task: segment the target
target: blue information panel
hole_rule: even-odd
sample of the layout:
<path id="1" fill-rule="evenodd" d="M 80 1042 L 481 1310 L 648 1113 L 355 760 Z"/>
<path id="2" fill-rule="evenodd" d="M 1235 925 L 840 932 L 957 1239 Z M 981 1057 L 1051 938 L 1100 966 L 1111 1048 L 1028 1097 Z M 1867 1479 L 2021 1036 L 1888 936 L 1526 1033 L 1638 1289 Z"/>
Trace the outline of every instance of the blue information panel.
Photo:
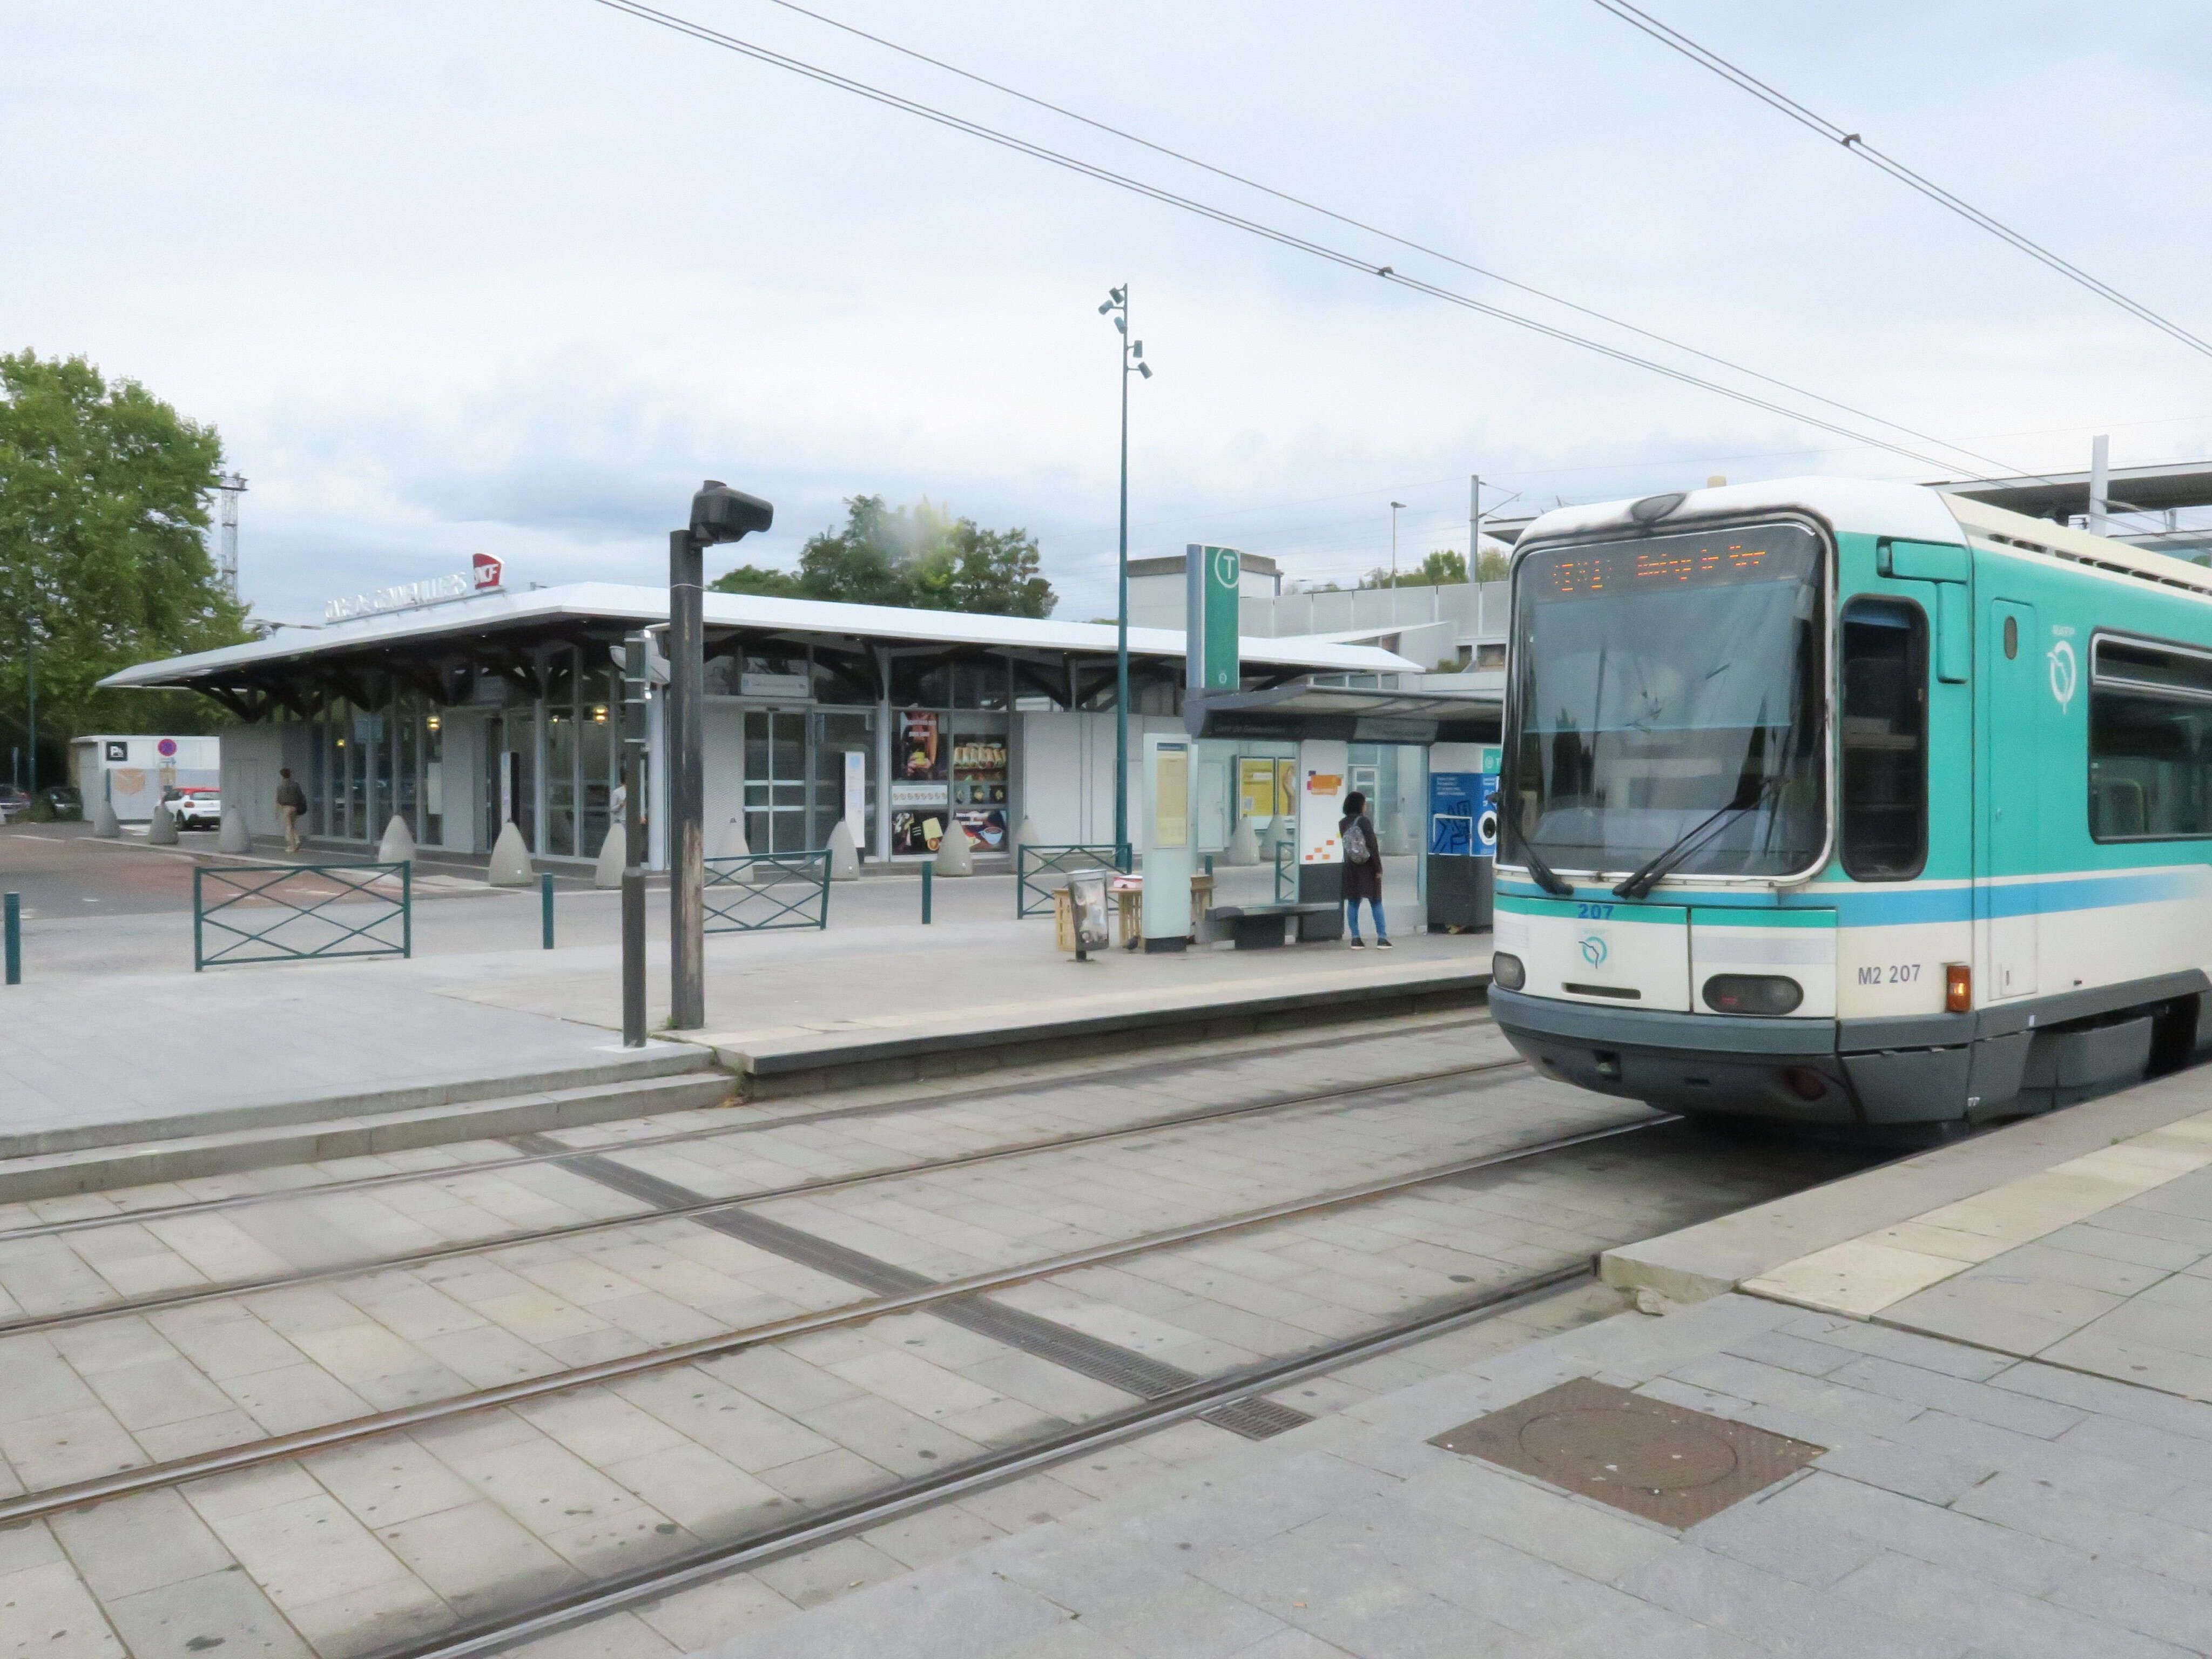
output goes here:
<path id="1" fill-rule="evenodd" d="M 1495 857 L 1497 833 L 1496 801 L 1498 778 L 1495 773 L 1437 772 L 1430 774 L 1429 836 L 1428 852 L 1434 856 Z"/>

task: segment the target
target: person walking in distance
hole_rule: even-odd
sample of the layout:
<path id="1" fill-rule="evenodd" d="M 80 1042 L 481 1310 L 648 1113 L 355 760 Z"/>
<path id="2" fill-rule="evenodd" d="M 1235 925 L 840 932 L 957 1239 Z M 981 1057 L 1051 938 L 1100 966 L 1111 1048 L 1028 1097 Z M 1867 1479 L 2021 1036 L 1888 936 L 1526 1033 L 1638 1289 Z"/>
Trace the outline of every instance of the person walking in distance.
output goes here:
<path id="1" fill-rule="evenodd" d="M 1365 948 L 1359 930 L 1359 903 L 1364 898 L 1371 912 L 1379 948 L 1392 949 L 1382 902 L 1382 871 L 1378 842 L 1364 793 L 1354 790 L 1344 798 L 1344 813 L 1340 823 L 1339 841 L 1343 854 L 1343 893 L 1346 906 L 1350 948 Z"/>
<path id="2" fill-rule="evenodd" d="M 288 853 L 296 854 L 300 850 L 299 817 L 306 809 L 307 802 L 301 786 L 294 779 L 289 768 L 280 769 L 280 782 L 276 795 L 276 802 L 283 825 Z"/>

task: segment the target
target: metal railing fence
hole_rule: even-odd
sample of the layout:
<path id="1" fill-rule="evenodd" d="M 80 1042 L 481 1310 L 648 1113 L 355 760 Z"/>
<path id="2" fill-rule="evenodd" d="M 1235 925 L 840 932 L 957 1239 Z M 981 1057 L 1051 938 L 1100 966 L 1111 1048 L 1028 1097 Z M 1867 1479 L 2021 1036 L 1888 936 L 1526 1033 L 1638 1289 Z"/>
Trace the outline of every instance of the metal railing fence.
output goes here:
<path id="1" fill-rule="evenodd" d="M 830 857 L 827 849 L 811 852 L 705 859 L 705 933 L 711 933 L 827 927 L 830 879 Z"/>
<path id="2" fill-rule="evenodd" d="M 1104 867 L 1127 873 L 1133 866 L 1129 845 L 1022 845 L 1017 848 L 1017 915 L 1019 919 L 1052 912 L 1054 894 L 1071 874 Z"/>
<path id="3" fill-rule="evenodd" d="M 386 956 L 411 957 L 411 866 L 408 863 L 366 862 L 328 865 L 197 866 L 193 882 L 194 971 L 213 966 L 270 962 Z"/>
<path id="4" fill-rule="evenodd" d="M 1297 873 L 1295 840 L 1285 838 L 1276 841 L 1273 859 L 1274 902 L 1279 904 L 1296 902 L 1297 896 L 1298 885 Z"/>

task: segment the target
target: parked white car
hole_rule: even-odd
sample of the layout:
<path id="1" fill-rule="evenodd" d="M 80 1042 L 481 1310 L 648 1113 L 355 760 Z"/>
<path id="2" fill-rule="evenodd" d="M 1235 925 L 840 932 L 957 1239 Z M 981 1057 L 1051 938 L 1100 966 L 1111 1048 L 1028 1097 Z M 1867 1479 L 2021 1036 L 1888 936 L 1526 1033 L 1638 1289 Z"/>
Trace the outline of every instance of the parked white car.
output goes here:
<path id="1" fill-rule="evenodd" d="M 167 803 L 176 827 L 180 830 L 220 828 L 222 812 L 219 791 L 212 787 L 184 787 Z"/>

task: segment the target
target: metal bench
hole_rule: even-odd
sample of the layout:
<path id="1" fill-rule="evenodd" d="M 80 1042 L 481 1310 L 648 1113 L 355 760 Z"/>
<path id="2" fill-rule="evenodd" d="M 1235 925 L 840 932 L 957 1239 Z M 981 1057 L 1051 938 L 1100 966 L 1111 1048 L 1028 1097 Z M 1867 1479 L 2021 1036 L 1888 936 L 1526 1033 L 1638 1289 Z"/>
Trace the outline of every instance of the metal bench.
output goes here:
<path id="1" fill-rule="evenodd" d="M 1295 918 L 1298 942 L 1335 939 L 1343 937 L 1342 905 L 1330 902 L 1286 902 L 1269 904 L 1218 907 L 1206 914 L 1217 927 L 1224 923 L 1237 950 L 1277 948 L 1285 945 L 1285 922 Z"/>

